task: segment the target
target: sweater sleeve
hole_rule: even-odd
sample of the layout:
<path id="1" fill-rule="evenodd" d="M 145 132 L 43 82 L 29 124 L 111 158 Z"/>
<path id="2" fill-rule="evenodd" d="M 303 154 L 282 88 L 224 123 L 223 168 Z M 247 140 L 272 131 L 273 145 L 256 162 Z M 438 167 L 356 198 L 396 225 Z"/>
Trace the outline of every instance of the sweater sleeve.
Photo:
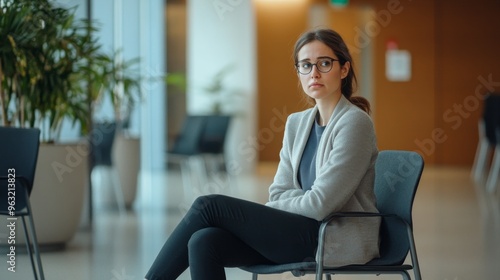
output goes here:
<path id="1" fill-rule="evenodd" d="M 282 148 L 280 152 L 280 159 L 277 171 L 273 182 L 269 188 L 269 201 L 278 201 L 276 200 L 286 199 L 302 195 L 304 194 L 303 190 L 296 187 L 294 183 L 294 174 L 292 165 L 291 160 L 291 156 L 294 139 L 295 129 L 290 126 L 294 122 L 289 119 L 293 118 L 293 115 L 290 115 L 286 123 L 284 136 L 283 141 Z M 270 203 L 268 202 L 266 205 Z"/>
<path id="2" fill-rule="evenodd" d="M 326 149 L 329 153 L 325 162 L 318 171 L 318 175 L 313 185 L 311 190 L 306 192 L 302 195 L 289 196 L 285 199 L 275 200 L 267 203 L 268 206 L 290 212 L 302 215 L 320 221 L 330 214 L 339 211 L 354 194 L 371 165 L 372 161 L 373 152 L 376 148 L 374 128 L 370 118 L 365 113 L 354 112 L 353 114 L 349 114 L 338 120 L 333 131 L 333 135 L 327 144 L 332 146 Z"/>

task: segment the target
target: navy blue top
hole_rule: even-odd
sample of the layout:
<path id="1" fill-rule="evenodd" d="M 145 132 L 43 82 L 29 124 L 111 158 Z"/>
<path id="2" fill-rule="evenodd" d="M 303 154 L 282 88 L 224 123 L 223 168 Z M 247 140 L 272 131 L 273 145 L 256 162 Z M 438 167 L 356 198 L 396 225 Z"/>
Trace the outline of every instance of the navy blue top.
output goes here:
<path id="1" fill-rule="evenodd" d="M 327 126 L 320 126 L 316 120 L 313 125 L 311 129 L 309 137 L 303 152 L 299 167 L 298 178 L 299 183 L 304 191 L 310 190 L 313 184 L 316 177 L 316 154 L 319 142 L 324 131 Z"/>

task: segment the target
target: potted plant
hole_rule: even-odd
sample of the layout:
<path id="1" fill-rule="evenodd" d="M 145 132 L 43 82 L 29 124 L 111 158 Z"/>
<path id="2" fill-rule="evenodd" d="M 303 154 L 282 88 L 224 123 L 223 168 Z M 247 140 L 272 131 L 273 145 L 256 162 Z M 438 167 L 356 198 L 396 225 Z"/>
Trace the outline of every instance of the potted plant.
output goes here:
<path id="1" fill-rule="evenodd" d="M 33 192 L 31 196 L 32 206 L 36 216 L 35 224 L 40 244 L 59 246 L 63 245 L 72 238 L 78 226 L 83 203 L 84 191 L 87 185 L 87 161 L 88 149 L 85 142 L 68 145 L 57 143 L 58 136 L 64 119 L 68 119 L 74 124 L 79 126 L 84 134 L 89 130 L 89 105 L 93 97 L 88 93 L 86 81 L 82 75 L 90 70 L 88 66 L 99 54 L 99 46 L 89 33 L 95 29 L 89 21 L 76 21 L 73 9 L 59 7 L 46 0 L 33 1 L 27 0 L 5 0 L 0 2 L 0 38 L 7 38 L 0 41 L 0 120 L 3 126 L 38 127 L 43 132 Z"/>
<path id="2" fill-rule="evenodd" d="M 91 89 L 94 102 L 93 106 L 97 107 L 102 103 L 104 99 L 108 98 L 112 105 L 114 113 L 115 122 L 119 123 L 122 128 L 126 130 L 128 121 L 131 112 L 135 105 L 141 98 L 141 76 L 138 74 L 139 70 L 135 66 L 140 62 L 139 58 L 135 58 L 127 60 L 122 59 L 122 50 L 117 50 L 110 54 L 99 54 L 96 59 L 91 68 L 87 70 L 92 76 L 92 85 Z"/>
<path id="3" fill-rule="evenodd" d="M 93 105 L 93 110 L 97 110 L 102 103 L 109 101 L 113 107 L 115 128 L 117 128 L 114 141 L 112 154 L 113 158 L 113 164 L 118 173 L 119 181 L 124 197 L 125 207 L 130 208 L 135 200 L 138 176 L 140 165 L 140 138 L 128 133 L 130 115 L 134 107 L 141 98 L 141 78 L 138 73 L 138 69 L 135 66 L 139 63 L 139 58 L 135 58 L 127 60 L 122 59 L 122 55 L 121 50 L 117 50 L 110 55 L 102 54 L 97 58 L 99 62 L 93 64 L 93 81 L 91 90 L 95 97 L 95 101 Z M 102 196 L 104 201 L 111 200 L 110 188 L 102 189 L 98 195 Z"/>
<path id="4" fill-rule="evenodd" d="M 47 142 L 52 142 L 58 137 L 63 119 L 67 118 L 80 125 L 83 131 L 87 129 L 88 108 L 86 104 L 87 97 L 85 86 L 81 79 L 81 71 L 92 56 L 96 55 L 99 47 L 88 33 L 88 29 L 95 29 L 86 21 L 76 21 L 73 10 L 57 7 L 46 0 L 35 1 L 23 0 L 5 0 L 0 11 L 0 33 L 3 38 L 8 38 L 0 43 L 0 78 L 1 82 L 0 93 L 0 115 L 3 125 L 13 125 L 23 127 L 39 127 L 43 130 L 42 141 Z"/>

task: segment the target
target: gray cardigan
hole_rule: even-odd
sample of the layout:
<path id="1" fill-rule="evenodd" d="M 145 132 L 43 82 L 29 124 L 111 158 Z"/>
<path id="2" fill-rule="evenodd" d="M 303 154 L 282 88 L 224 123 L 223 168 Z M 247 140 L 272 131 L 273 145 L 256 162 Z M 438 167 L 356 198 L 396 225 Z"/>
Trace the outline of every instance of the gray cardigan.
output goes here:
<path id="1" fill-rule="evenodd" d="M 270 196 L 267 206 L 305 216 L 320 221 L 327 217 L 330 213 L 356 211 L 377 212 L 376 201 L 373 188 L 375 175 L 374 166 L 378 153 L 373 123 L 367 114 L 342 96 L 337 104 L 320 141 L 318 147 L 316 161 L 316 178 L 311 190 L 305 192 L 301 189 L 297 177 L 301 157 L 318 110 L 317 106 L 291 115 L 287 119 L 278 169 L 273 182 L 269 189 Z M 363 264 L 379 256 L 379 234 L 380 218 L 342 218 L 331 223 L 327 229 L 325 248 L 325 258 L 324 265 L 329 266 L 338 266 L 350 264 Z"/>

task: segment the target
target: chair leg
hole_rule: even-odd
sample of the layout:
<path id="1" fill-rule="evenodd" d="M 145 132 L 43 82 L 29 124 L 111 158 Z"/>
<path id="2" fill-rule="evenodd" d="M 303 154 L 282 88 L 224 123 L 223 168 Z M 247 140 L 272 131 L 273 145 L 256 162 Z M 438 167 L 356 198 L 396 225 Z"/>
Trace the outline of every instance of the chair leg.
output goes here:
<path id="1" fill-rule="evenodd" d="M 221 167 L 222 165 L 224 169 L 223 172 L 225 173 L 227 186 L 232 187 L 230 188 L 235 188 L 237 187 L 236 183 L 231 177 L 232 174 L 231 173 L 232 171 L 228 168 L 226 159 L 223 153 L 219 155 L 217 155 L 218 163 Z"/>
<path id="2" fill-rule="evenodd" d="M 30 226 L 32 234 L 33 240 L 33 246 L 34 252 L 36 259 L 38 267 L 40 278 L 41 280 L 45 280 L 43 270 L 39 248 L 37 239 L 35 229 L 34 223 L 32 215 L 31 216 L 30 214 L 29 219 L 31 226 Z M 31 209 L 30 212 L 31 214 Z"/>
<path id="3" fill-rule="evenodd" d="M 27 205 L 26 203 L 29 213 L 29 219 L 32 237 L 33 237 L 33 247 L 35 255 L 37 262 L 39 275 L 41 280 L 45 280 L 41 258 L 39 250 L 38 242 L 36 234 L 35 224 L 34 223 L 32 211 L 29 199 L 27 199 Z M 26 198 L 27 197 L 29 197 L 27 190 L 25 189 Z M 39 279 L 36 277 L 36 273 L 35 275 L 35 279 Z M 28 240 L 27 243 L 29 243 Z M 23 221 L 24 223 L 24 218 Z"/>
<path id="4" fill-rule="evenodd" d="M 191 174 L 191 169 L 190 171 L 189 163 L 187 159 L 183 159 L 179 161 L 180 173 L 181 175 L 182 185 L 184 193 L 184 199 L 189 199 L 192 203 L 194 200 L 195 196 Z"/>
<path id="5" fill-rule="evenodd" d="M 407 226 L 407 232 L 410 248 L 410 254 L 413 266 L 413 271 L 415 276 L 415 280 L 421 280 L 420 266 L 419 265 L 416 249 L 414 237 L 413 232 L 410 226 L 408 224 Z M 409 274 L 405 271 L 402 271 L 403 277 L 406 280 L 411 280 L 411 278 L 409 278 Z"/>
<path id="6" fill-rule="evenodd" d="M 223 154 L 204 154 L 203 158 L 207 167 L 208 180 L 215 183 L 219 187 L 222 189 L 226 189 L 230 192 L 234 190 L 237 187 L 235 182 L 232 182 L 227 164 Z"/>
<path id="7" fill-rule="evenodd" d="M 123 190 L 121 186 L 121 185 L 118 172 L 115 167 L 111 167 L 111 174 L 113 186 L 114 191 L 116 199 L 120 214 L 124 214 L 126 211 Z"/>
<path id="8" fill-rule="evenodd" d="M 403 278 L 403 280 L 411 280 L 411 279 L 407 271 L 401 271 L 401 274 Z M 417 280 L 417 279 L 420 280 L 420 278 L 416 278 L 416 279 Z"/>
<path id="9" fill-rule="evenodd" d="M 199 181 L 199 186 L 203 188 L 208 181 L 208 176 L 205 161 L 203 157 L 201 156 L 194 156 L 190 158 L 191 160 L 191 166 L 196 173 L 192 173 Z"/>
<path id="10" fill-rule="evenodd" d="M 498 182 L 498 178 L 500 175 L 500 144 L 495 147 L 492 163 L 492 165 L 489 172 L 488 177 L 486 184 L 486 188 L 489 193 L 494 193 L 497 187 Z"/>
<path id="11" fill-rule="evenodd" d="M 322 280 L 323 278 L 323 272 L 322 265 L 319 269 L 317 268 L 315 279 L 318 280 Z"/>
<path id="12" fill-rule="evenodd" d="M 485 132 L 484 121 L 480 120 L 478 124 L 479 139 L 474 161 L 472 169 L 472 176 L 475 182 L 480 183 L 484 175 L 484 173 L 487 168 L 488 157 L 488 153 L 490 149 L 490 145 L 486 137 Z"/>
<path id="13" fill-rule="evenodd" d="M 258 274 L 257 273 L 253 273 L 252 276 L 252 280 L 258 280 Z"/>
<path id="14" fill-rule="evenodd" d="M 109 187 L 109 184 L 111 184 L 113 194 L 114 194 L 115 198 L 118 208 L 120 214 L 125 214 L 126 210 L 123 191 L 120 181 L 118 172 L 115 167 L 111 166 L 95 166 L 91 172 L 91 180 L 93 181 L 93 185 L 97 185 L 94 183 L 97 182 L 99 187 L 102 189 Z"/>
<path id="15" fill-rule="evenodd" d="M 37 273 L 36 266 L 33 259 L 33 254 L 31 249 L 31 245 L 30 238 L 28 233 L 26 221 L 24 216 L 22 216 L 23 227 L 26 240 L 27 253 L 28 253 L 32 267 L 33 273 L 36 280 L 38 279 Z"/>
<path id="16" fill-rule="evenodd" d="M 475 182 L 480 183 L 484 175 L 484 173 L 487 168 L 488 151 L 490 150 L 489 143 L 486 139 L 480 139 L 480 141 L 478 145 L 474 162 L 472 175 Z"/>

